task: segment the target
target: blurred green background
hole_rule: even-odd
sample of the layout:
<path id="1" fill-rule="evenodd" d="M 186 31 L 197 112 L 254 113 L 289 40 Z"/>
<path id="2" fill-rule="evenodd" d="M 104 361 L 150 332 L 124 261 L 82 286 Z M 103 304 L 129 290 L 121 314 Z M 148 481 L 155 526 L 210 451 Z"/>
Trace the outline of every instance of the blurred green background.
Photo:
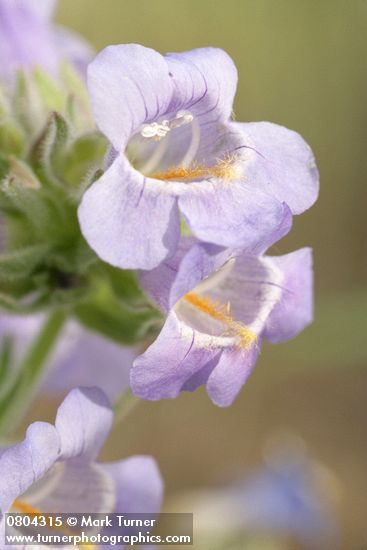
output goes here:
<path id="1" fill-rule="evenodd" d="M 311 145 L 315 153 L 321 176 L 320 200 L 311 210 L 295 220 L 291 234 L 278 244 L 276 252 L 285 252 L 307 245 L 312 246 L 315 254 L 316 315 L 314 324 L 293 342 L 274 347 L 266 345 L 253 375 L 234 405 L 225 411 L 212 406 L 204 391 L 184 396 L 174 402 L 144 403 L 131 413 L 123 428 L 117 429 L 105 454 L 110 458 L 132 453 L 152 453 L 160 463 L 169 496 L 178 490 L 209 485 L 259 464 L 266 438 L 282 428 L 303 437 L 310 452 L 333 470 L 340 483 L 339 511 L 343 529 L 345 548 L 367 548 L 367 523 L 364 516 L 367 505 L 367 364 L 366 206 L 367 202 L 367 71 L 367 0 L 145 0 L 60 0 L 57 21 L 80 32 L 99 50 L 108 44 L 135 42 L 149 46 L 163 53 L 210 45 L 222 47 L 233 57 L 239 72 L 239 83 L 235 106 L 236 119 L 242 121 L 270 120 L 299 131 Z"/>

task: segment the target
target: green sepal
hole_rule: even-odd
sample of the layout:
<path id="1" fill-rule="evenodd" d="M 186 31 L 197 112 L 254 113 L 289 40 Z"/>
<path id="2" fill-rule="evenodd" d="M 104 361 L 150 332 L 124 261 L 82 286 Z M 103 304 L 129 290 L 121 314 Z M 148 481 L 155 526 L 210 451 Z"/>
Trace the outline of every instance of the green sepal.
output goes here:
<path id="1" fill-rule="evenodd" d="M 25 135 L 20 125 L 12 113 L 11 102 L 4 89 L 0 86 L 0 154 L 3 155 L 12 154 L 17 156 L 22 153 L 25 143 Z"/>
<path id="2" fill-rule="evenodd" d="M 40 262 L 47 255 L 48 249 L 48 244 L 38 244 L 9 252 L 0 255 L 0 283 L 16 280 L 27 279 L 35 270 Z"/>
<path id="3" fill-rule="evenodd" d="M 77 132 L 83 133 L 88 132 L 95 128 L 95 124 L 92 115 L 90 107 L 88 95 L 85 84 L 80 75 L 69 62 L 63 62 L 60 66 L 60 74 L 67 98 L 65 109 L 65 114 L 73 125 Z"/>
<path id="4" fill-rule="evenodd" d="M 4 86 L 0 85 L 0 117 L 1 119 L 5 118 L 9 115 L 10 111 L 10 102 L 6 88 Z"/>
<path id="5" fill-rule="evenodd" d="M 103 268 L 95 279 L 90 296 L 86 300 L 79 303 L 74 307 L 74 313 L 78 320 L 88 328 L 97 332 L 121 344 L 130 345 L 137 344 L 149 336 L 156 334 L 162 325 L 163 320 L 161 313 L 150 304 L 138 286 L 133 272 L 119 270 L 119 291 L 115 285 L 111 285 L 111 280 L 105 272 L 102 276 Z"/>
<path id="6" fill-rule="evenodd" d="M 72 138 L 69 124 L 65 118 L 57 112 L 51 113 L 47 122 L 41 133 L 31 148 L 28 159 L 33 169 L 44 184 L 50 186 L 62 186 L 74 191 L 78 187 L 84 189 L 86 180 L 94 173 L 102 167 L 108 144 L 104 136 L 96 131 L 81 135 L 75 139 Z"/>
<path id="7" fill-rule="evenodd" d="M 181 235 L 187 237 L 193 236 L 192 235 L 192 233 L 190 229 L 187 224 L 186 220 L 181 216 L 180 220 L 181 230 Z"/>
<path id="8" fill-rule="evenodd" d="M 8 379 L 8 376 L 11 371 L 12 362 L 13 358 L 13 340 L 11 336 L 6 334 L 1 338 L 0 349 L 0 387 L 3 388 L 5 384 Z"/>
<path id="9" fill-rule="evenodd" d="M 66 224 L 68 220 L 68 213 L 65 208 L 63 202 L 64 197 L 55 192 L 51 193 L 44 189 L 33 189 L 25 186 L 15 178 L 7 177 L 1 184 L 2 197 L 1 204 L 2 209 L 8 216 L 12 216 L 24 231 L 22 237 L 22 232 L 18 230 L 18 236 L 23 241 L 11 245 L 19 247 L 27 244 L 62 239 L 65 233 L 71 229 Z"/>
<path id="10" fill-rule="evenodd" d="M 10 168 L 10 166 L 9 159 L 4 155 L 0 152 L 0 182 L 8 175 Z M 1 202 L 1 196 L 0 198 L 0 204 Z"/>
<path id="11" fill-rule="evenodd" d="M 35 85 L 44 106 L 48 111 L 54 111 L 63 112 L 65 105 L 65 101 L 63 92 L 60 87 L 52 80 L 48 74 L 39 67 L 37 67 L 33 70 L 33 74 Z"/>
<path id="12" fill-rule="evenodd" d="M 36 174 L 45 185 L 61 185 L 62 183 L 57 175 L 60 171 L 60 166 L 63 161 L 63 155 L 67 146 L 69 138 L 69 129 L 68 124 L 64 118 L 57 112 L 52 112 L 49 117 L 42 131 L 34 143 L 29 153 L 28 160 Z"/>
<path id="13" fill-rule="evenodd" d="M 16 182 L 20 187 L 32 189 L 39 189 L 41 185 L 40 182 L 28 164 L 21 160 L 13 156 L 10 156 L 8 162 L 9 169 L 8 172 L 9 179 Z"/>
<path id="14" fill-rule="evenodd" d="M 37 134 L 44 123 L 47 115 L 43 105 L 32 75 L 19 70 L 16 76 L 15 88 L 12 100 L 11 111 L 16 120 L 23 129 L 29 136 L 33 136 Z"/>
<path id="15" fill-rule="evenodd" d="M 24 134 L 22 130 L 17 123 L 9 118 L 5 118 L 0 121 L 0 150 L 2 154 L 12 154 L 16 156 L 20 156 L 23 151 L 25 143 L 25 138 Z"/>
<path id="16" fill-rule="evenodd" d="M 102 166 L 108 145 L 107 140 L 99 132 L 92 132 L 79 137 L 71 144 L 63 157 L 62 166 L 62 178 L 75 187 L 81 185 L 91 173 L 93 173 Z"/>

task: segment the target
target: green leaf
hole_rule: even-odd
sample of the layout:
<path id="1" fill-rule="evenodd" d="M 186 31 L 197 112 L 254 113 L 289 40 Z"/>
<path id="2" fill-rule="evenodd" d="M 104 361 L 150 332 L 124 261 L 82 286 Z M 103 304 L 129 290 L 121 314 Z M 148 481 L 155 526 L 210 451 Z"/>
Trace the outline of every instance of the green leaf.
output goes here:
<path id="1" fill-rule="evenodd" d="M 49 248 L 47 244 L 39 244 L 37 245 L 27 247 L 0 255 L 0 282 L 9 281 L 16 279 L 21 279 L 28 278 L 47 254 Z"/>

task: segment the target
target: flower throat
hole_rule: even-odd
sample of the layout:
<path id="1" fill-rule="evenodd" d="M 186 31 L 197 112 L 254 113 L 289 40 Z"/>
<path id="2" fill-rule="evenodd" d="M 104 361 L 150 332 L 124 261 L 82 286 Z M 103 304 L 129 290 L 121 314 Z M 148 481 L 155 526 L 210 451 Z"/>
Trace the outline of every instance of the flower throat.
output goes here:
<path id="1" fill-rule="evenodd" d="M 140 134 L 144 140 L 160 142 L 151 156 L 140 169 L 140 171 L 151 178 L 165 181 L 173 181 L 186 182 L 216 178 L 226 181 L 234 180 L 238 175 L 237 155 L 231 154 L 216 160 L 215 164 L 198 163 L 194 161 L 200 145 L 200 127 L 192 113 L 179 110 L 173 118 L 164 120 L 146 125 L 141 129 Z M 191 140 L 188 147 L 179 165 L 170 167 L 165 170 L 156 170 L 165 154 L 170 134 L 183 126 L 191 126 Z"/>
<path id="2" fill-rule="evenodd" d="M 224 305 L 216 304 L 208 298 L 202 297 L 194 293 L 187 293 L 183 299 L 191 305 L 205 314 L 222 323 L 227 326 L 227 334 L 238 339 L 238 347 L 249 350 L 257 338 L 256 334 L 249 328 L 240 322 L 234 320 L 230 314 L 230 304 Z"/>

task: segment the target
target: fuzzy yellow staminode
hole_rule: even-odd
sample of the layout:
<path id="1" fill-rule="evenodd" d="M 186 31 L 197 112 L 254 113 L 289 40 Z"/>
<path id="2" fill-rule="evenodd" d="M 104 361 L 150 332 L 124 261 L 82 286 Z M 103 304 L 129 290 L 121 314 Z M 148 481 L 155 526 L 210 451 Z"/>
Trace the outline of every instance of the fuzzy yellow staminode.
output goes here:
<path id="1" fill-rule="evenodd" d="M 234 320 L 230 314 L 230 308 L 229 304 L 225 305 L 216 304 L 209 299 L 200 296 L 194 293 L 189 293 L 184 296 L 184 300 L 205 314 L 222 323 L 228 327 L 228 334 L 238 339 L 238 347 L 245 349 L 250 349 L 252 345 L 256 342 L 257 337 L 255 333 L 245 325 L 240 322 Z"/>
<path id="2" fill-rule="evenodd" d="M 41 511 L 26 503 L 22 501 L 17 499 L 18 500 L 15 500 L 12 507 L 22 513 L 26 514 L 30 514 L 39 515 L 43 513 Z"/>
<path id="3" fill-rule="evenodd" d="M 12 508 L 24 514 L 39 516 L 44 516 L 48 514 L 44 514 L 39 510 L 21 500 L 18 499 L 13 502 Z M 51 525 L 52 529 L 62 532 L 67 535 L 72 536 L 78 534 L 73 532 L 65 526 L 59 526 Z M 82 550 L 95 550 L 95 545 L 82 545 L 77 546 Z"/>
<path id="4" fill-rule="evenodd" d="M 207 166 L 204 164 L 193 164 L 188 167 L 174 167 L 170 168 L 165 171 L 152 174 L 150 177 L 165 181 L 190 181 L 210 178 L 213 177 L 227 181 L 234 180 L 238 175 L 238 168 L 236 164 L 236 155 L 232 155 L 218 161 L 214 166 Z"/>

